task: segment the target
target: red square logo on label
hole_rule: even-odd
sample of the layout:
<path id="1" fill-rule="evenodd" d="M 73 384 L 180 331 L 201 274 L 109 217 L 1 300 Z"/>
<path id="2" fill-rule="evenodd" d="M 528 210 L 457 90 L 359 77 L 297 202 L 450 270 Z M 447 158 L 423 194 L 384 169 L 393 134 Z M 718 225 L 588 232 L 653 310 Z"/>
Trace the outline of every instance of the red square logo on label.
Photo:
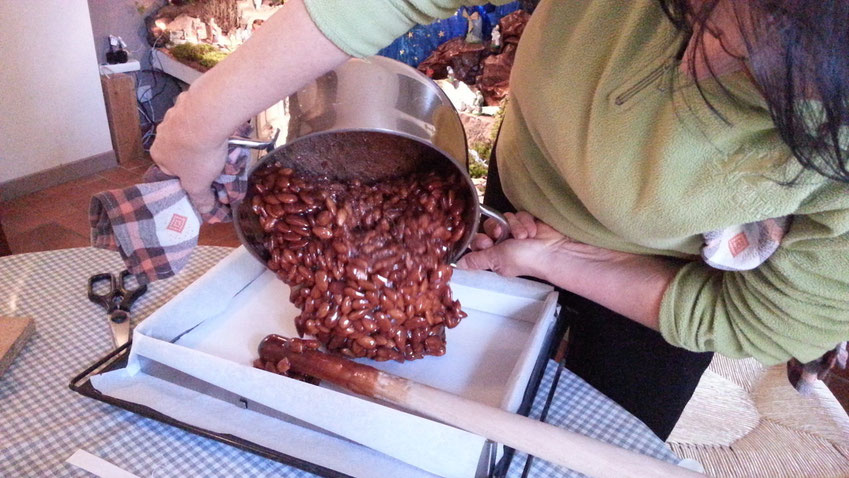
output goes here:
<path id="1" fill-rule="evenodd" d="M 745 234 L 741 232 L 730 239 L 728 245 L 729 245 L 729 249 L 733 257 L 735 257 L 745 250 L 749 246 L 749 242 Z"/>
<path id="2" fill-rule="evenodd" d="M 182 232 L 187 222 L 187 217 L 177 214 L 173 214 L 171 219 L 166 229 L 173 231 L 179 234 Z"/>

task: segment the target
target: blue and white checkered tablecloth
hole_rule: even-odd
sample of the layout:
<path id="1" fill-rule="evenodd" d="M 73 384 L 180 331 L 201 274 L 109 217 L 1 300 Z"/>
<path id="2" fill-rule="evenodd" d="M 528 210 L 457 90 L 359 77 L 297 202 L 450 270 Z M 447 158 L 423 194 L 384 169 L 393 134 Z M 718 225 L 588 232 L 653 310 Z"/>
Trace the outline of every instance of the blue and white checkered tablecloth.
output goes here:
<path id="1" fill-rule="evenodd" d="M 39 476 L 92 476 L 64 461 L 78 449 L 88 451 L 141 477 L 191 477 L 195 476 L 284 477 L 313 476 L 303 471 L 74 393 L 68 387 L 69 380 L 112 349 L 111 335 L 103 310 L 86 298 L 87 277 L 99 272 L 119 272 L 124 266 L 116 253 L 90 248 L 80 248 L 0 257 L 0 315 L 33 317 L 37 327 L 34 335 L 0 381 L 0 477 Z M 639 421 L 566 370 L 557 373 L 558 365 L 550 361 L 531 414 L 539 418 L 547 407 L 546 421 L 602 440 L 672 462 L 678 459 Z M 220 247 L 200 247 L 195 251 L 187 267 L 176 277 L 153 283 L 134 306 L 131 316 L 134 323 L 148 316 L 233 250 Z M 581 476 L 532 458 L 526 476 Z M 517 455 L 507 472 L 510 477 L 522 476 L 527 456 Z M 553 383 L 558 387 L 549 407 L 545 405 Z"/>

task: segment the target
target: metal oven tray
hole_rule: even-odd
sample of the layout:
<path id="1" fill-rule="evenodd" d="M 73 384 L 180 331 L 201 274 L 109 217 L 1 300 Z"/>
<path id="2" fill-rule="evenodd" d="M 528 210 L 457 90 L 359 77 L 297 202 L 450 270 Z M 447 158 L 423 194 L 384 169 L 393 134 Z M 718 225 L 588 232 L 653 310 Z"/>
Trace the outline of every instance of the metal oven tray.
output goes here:
<path id="1" fill-rule="evenodd" d="M 69 386 L 71 390 L 84 396 L 113 405 L 137 414 L 187 431 L 191 433 L 221 442 L 272 460 L 295 467 L 320 476 L 335 478 L 351 476 L 265 447 L 232 435 L 215 432 L 188 424 L 145 406 L 107 396 L 95 389 L 90 380 L 95 375 L 125 367 L 133 342 L 129 342 L 99 359 L 71 380 Z M 546 340 L 537 359 L 518 411 L 521 415 L 528 416 L 543 375 L 547 361 L 555 352 L 565 329 L 565 322 L 559 320 Z M 500 478 L 505 476 L 514 456 L 514 449 L 506 448 L 502 457 L 496 461 L 494 454 L 489 467 L 489 477 Z M 238 403 L 239 397 L 232 393 L 222 389 L 213 390 L 205 388 L 203 392 L 229 402 Z M 270 411 L 268 415 L 274 417 L 274 412 Z"/>

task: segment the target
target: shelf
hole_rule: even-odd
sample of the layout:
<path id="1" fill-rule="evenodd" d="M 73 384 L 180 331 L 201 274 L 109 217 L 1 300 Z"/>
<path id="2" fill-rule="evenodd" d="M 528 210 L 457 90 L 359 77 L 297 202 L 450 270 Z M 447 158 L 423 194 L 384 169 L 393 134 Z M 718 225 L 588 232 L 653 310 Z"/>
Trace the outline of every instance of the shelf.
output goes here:
<path id="1" fill-rule="evenodd" d="M 162 51 L 158 49 L 152 52 L 153 57 L 151 63 L 153 67 L 159 69 L 165 73 L 182 81 L 189 84 L 198 79 L 203 73 L 178 61 Z"/>
<path id="2" fill-rule="evenodd" d="M 99 65 L 100 73 L 101 75 L 105 75 L 107 76 L 112 74 L 125 73 L 140 70 L 140 64 L 138 60 L 130 60 L 125 63 L 111 64 L 103 64 Z"/>

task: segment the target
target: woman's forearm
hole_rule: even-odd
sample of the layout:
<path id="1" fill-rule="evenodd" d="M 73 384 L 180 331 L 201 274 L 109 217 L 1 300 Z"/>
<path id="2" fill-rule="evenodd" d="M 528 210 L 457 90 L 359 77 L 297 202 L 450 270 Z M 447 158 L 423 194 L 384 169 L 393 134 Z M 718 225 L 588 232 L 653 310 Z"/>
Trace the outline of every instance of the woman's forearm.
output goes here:
<path id="1" fill-rule="evenodd" d="M 224 60 L 193 83 L 175 112 L 184 115 L 182 125 L 190 129 L 189 133 L 193 140 L 211 144 L 221 142 L 241 124 L 254 115 L 299 89 L 310 81 L 344 62 L 349 56 L 329 41 L 315 25 L 308 14 L 302 0 L 291 0 L 258 29 L 252 37 Z"/>
<path id="2" fill-rule="evenodd" d="M 595 302 L 613 311 L 655 330 L 659 330 L 659 316 L 661 301 L 666 290 L 680 268 L 675 262 L 664 258 L 611 252 L 610 257 L 602 260 L 577 257 L 573 251 L 553 252 L 551 259 L 543 264 L 544 270 L 540 270 L 540 276 L 551 283 Z"/>

